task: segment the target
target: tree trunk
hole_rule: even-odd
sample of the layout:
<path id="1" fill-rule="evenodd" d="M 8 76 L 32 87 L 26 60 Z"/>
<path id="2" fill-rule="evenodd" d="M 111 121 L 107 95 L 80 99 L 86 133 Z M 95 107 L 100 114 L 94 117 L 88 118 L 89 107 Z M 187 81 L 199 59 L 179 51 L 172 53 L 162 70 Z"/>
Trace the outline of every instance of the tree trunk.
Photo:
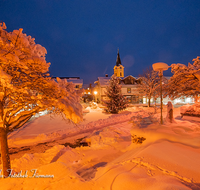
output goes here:
<path id="1" fill-rule="evenodd" d="M 150 102 L 151 98 L 148 98 L 148 107 L 150 107 Z"/>
<path id="2" fill-rule="evenodd" d="M 9 176 L 11 167 L 10 162 L 9 152 L 8 148 L 7 137 L 7 133 L 6 129 L 2 126 L 0 126 L 0 140 L 1 156 L 1 161 L 3 168 L 3 175 L 4 177 L 8 177 Z"/>

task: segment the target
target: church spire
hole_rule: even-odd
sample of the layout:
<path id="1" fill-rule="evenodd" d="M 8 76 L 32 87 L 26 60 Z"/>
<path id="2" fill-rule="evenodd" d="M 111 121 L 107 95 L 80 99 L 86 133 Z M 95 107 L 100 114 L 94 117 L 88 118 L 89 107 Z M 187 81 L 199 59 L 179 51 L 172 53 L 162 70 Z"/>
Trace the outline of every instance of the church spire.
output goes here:
<path id="1" fill-rule="evenodd" d="M 119 47 L 118 50 L 116 62 L 116 66 L 120 66 L 121 65 L 121 61 L 119 53 Z"/>
<path id="2" fill-rule="evenodd" d="M 118 47 L 117 59 L 116 60 L 116 64 L 113 69 L 114 69 L 114 75 L 118 77 L 124 77 L 124 68 L 122 64 L 121 65 L 121 61 L 119 53 L 119 49 Z"/>

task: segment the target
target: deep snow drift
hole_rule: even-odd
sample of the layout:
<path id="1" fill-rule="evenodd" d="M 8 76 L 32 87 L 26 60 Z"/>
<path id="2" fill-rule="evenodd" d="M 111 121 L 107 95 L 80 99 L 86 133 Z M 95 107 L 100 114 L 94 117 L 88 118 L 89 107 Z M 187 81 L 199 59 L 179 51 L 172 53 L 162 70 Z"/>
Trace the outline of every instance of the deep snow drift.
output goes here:
<path id="1" fill-rule="evenodd" d="M 147 112 L 154 111 L 147 108 L 142 111 L 143 108 L 136 108 L 132 107 L 117 115 L 105 114 L 100 108 L 94 109 L 88 108 L 89 113 L 85 114 L 83 122 L 76 126 L 63 120 L 59 117 L 52 118 L 48 115 L 37 118 L 26 125 L 22 128 L 9 135 L 9 147 L 13 150 L 17 150 L 21 152 L 11 154 L 12 174 L 10 178 L 0 180 L 0 185 L 1 189 L 36 189 L 58 189 L 80 190 L 84 189 L 101 190 L 113 190 L 146 189 L 150 190 L 175 189 L 200 189 L 200 123 L 187 120 L 180 118 L 180 108 L 174 109 L 174 123 L 169 123 L 165 122 L 163 126 L 155 121 L 160 115 L 159 110 L 149 118 Z M 66 142 L 73 143 L 77 138 L 81 138 L 83 142 L 88 143 L 90 146 L 72 148 L 66 146 Z M 133 143 L 133 137 L 146 139 L 141 143 Z M 139 123 L 144 123 L 140 126 L 134 119 L 136 115 L 141 119 Z M 164 117 L 166 117 L 166 112 L 163 113 Z"/>

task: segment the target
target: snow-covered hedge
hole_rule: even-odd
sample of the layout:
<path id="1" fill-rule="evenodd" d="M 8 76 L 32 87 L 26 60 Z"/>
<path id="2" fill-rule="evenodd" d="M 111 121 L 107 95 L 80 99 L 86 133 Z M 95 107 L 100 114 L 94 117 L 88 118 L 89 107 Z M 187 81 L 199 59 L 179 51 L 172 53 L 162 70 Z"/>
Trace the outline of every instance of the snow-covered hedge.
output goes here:
<path id="1" fill-rule="evenodd" d="M 200 103 L 197 103 L 193 105 L 188 105 L 190 104 L 181 107 L 180 109 L 180 113 L 183 117 L 185 115 L 189 116 L 193 116 L 200 117 Z"/>
<path id="2" fill-rule="evenodd" d="M 143 110 L 139 112 L 138 113 L 131 117 L 131 121 L 133 122 L 133 126 L 140 127 L 138 128 L 142 128 L 146 127 L 146 126 L 154 123 L 158 123 L 158 119 L 155 117 L 153 113 L 144 111 Z"/>

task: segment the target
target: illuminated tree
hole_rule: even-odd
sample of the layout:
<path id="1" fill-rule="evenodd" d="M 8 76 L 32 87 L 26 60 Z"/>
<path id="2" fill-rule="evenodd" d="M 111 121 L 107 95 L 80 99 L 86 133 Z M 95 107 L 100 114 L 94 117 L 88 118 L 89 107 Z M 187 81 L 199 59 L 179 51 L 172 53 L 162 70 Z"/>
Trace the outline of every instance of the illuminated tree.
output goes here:
<path id="1" fill-rule="evenodd" d="M 143 94 L 148 98 L 148 107 L 150 107 L 151 106 L 150 101 L 152 97 L 155 99 L 159 96 L 159 79 L 158 72 L 155 71 L 151 68 L 149 68 L 144 71 L 143 75 L 142 75 L 139 77 L 143 80 L 141 80 L 141 84 L 140 89 Z"/>
<path id="2" fill-rule="evenodd" d="M 171 67 L 171 71 L 173 74 L 173 76 L 169 79 L 168 84 L 164 86 L 165 93 L 165 97 L 167 94 L 170 98 L 174 99 L 183 96 L 193 96 L 197 102 L 197 98 L 200 93 L 200 82 L 198 78 L 197 72 L 200 71 L 200 61 L 199 59 L 200 57 L 196 57 L 198 58 L 193 59 L 193 64 L 188 63 L 188 66 L 179 63 L 177 64 L 172 64 Z"/>
<path id="3" fill-rule="evenodd" d="M 6 170 L 11 168 L 10 163 L 7 141 L 7 134 L 15 129 L 19 128 L 31 118 L 34 114 L 44 110 L 48 110 L 53 113 L 59 114 L 63 114 L 66 118 L 71 120 L 76 123 L 80 121 L 82 117 L 81 105 L 79 103 L 79 94 L 74 89 L 72 84 L 57 78 L 57 82 L 53 80 L 49 76 L 48 71 L 50 64 L 46 62 L 45 57 L 47 52 L 45 48 L 40 45 L 35 43 L 35 39 L 22 33 L 22 29 L 16 30 L 12 32 L 7 32 L 5 23 L 1 23 L 0 26 L 0 132 L 1 154 L 1 159 L 3 166 L 3 175 L 8 176 L 9 172 Z"/>
<path id="4" fill-rule="evenodd" d="M 109 100 L 103 100 L 103 103 L 106 107 L 106 112 L 113 113 L 118 113 L 120 111 L 125 109 L 128 105 L 128 101 L 123 96 L 121 92 L 121 86 L 119 85 L 119 81 L 117 77 L 114 74 L 111 78 L 109 85 L 106 90 L 108 90 L 105 93 L 108 99 Z"/>

